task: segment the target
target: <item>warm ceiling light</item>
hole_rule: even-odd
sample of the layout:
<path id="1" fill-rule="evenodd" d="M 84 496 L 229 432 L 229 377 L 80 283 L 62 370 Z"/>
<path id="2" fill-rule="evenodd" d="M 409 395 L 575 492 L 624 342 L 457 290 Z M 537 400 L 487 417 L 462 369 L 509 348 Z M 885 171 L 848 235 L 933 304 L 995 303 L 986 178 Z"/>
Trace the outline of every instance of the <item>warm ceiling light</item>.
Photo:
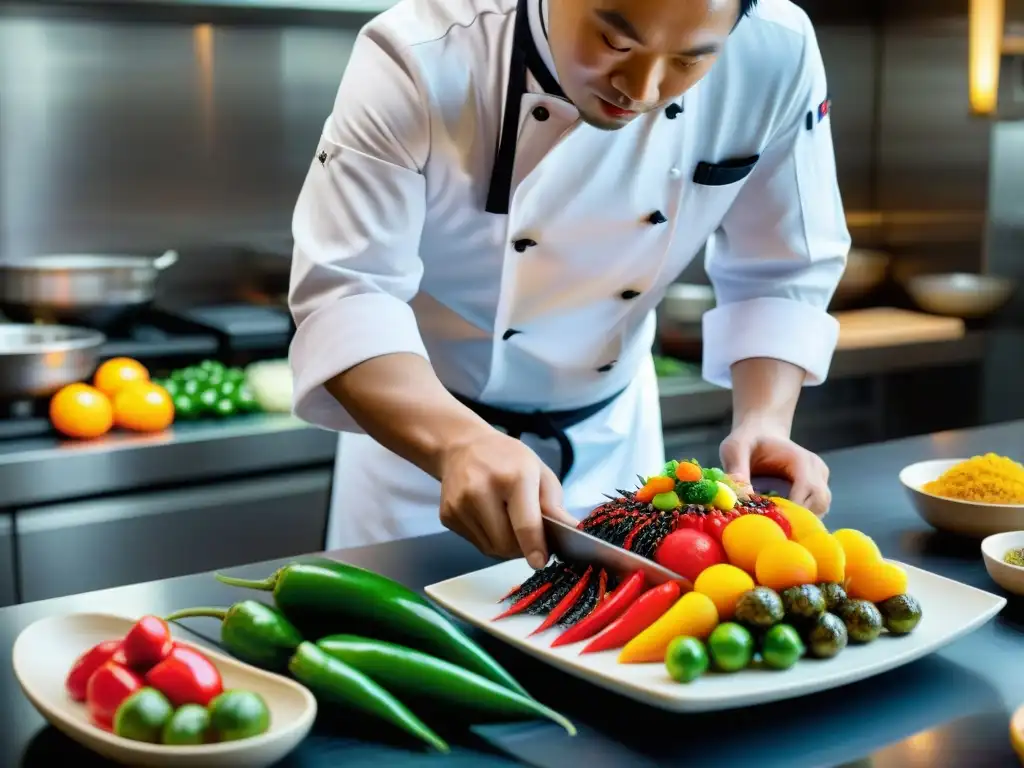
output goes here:
<path id="1" fill-rule="evenodd" d="M 989 115 L 995 113 L 997 105 L 1005 10 L 1005 0 L 970 0 L 969 11 L 969 95 L 971 111 L 976 114 Z"/>

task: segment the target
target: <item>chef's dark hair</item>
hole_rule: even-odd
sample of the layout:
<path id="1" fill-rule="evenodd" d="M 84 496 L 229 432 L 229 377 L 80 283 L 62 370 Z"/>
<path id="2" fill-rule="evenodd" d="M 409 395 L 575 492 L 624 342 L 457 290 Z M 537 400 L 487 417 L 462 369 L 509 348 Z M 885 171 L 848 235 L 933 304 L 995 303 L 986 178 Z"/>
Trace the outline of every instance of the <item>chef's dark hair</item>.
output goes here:
<path id="1" fill-rule="evenodd" d="M 740 16 L 741 18 L 749 14 L 757 4 L 757 0 L 740 0 Z"/>

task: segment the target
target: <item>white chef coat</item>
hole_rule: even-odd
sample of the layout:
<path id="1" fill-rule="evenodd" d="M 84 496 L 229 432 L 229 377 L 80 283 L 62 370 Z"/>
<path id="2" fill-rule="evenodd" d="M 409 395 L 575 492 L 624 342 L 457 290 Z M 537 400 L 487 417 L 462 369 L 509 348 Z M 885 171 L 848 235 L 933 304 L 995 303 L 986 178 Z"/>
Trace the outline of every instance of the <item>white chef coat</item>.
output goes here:
<path id="1" fill-rule="evenodd" d="M 718 302 L 703 318 L 704 378 L 729 388 L 731 364 L 750 357 L 778 358 L 806 369 L 808 386 L 826 379 L 839 328 L 826 309 L 843 270 L 850 242 L 836 176 L 825 73 L 815 34 L 804 12 L 787 0 L 761 0 L 752 16 L 742 19 L 706 77 L 666 110 L 644 115 L 617 131 L 602 131 L 581 122 L 572 104 L 540 87 L 548 78 L 533 71 L 522 94 L 507 212 L 485 210 L 505 108 L 517 9 L 517 0 L 402 0 L 369 22 L 359 35 L 294 210 L 290 303 L 297 329 L 290 352 L 296 414 L 311 424 L 341 433 L 327 546 L 344 547 L 438 532 L 439 483 L 370 439 L 322 386 L 329 378 L 375 356 L 403 352 L 424 356 L 450 391 L 503 408 L 561 410 L 595 403 L 623 390 L 608 407 L 568 431 L 577 456 L 564 485 L 567 510 L 580 517 L 617 488 L 635 488 L 637 473 L 650 473 L 664 461 L 657 386 L 651 352 L 655 331 L 654 310 L 668 287 L 706 243 L 706 268 Z M 527 7 L 533 44 L 554 77 L 538 0 L 520 0 Z M 523 436 L 553 468 L 559 462 L 552 443 Z"/>

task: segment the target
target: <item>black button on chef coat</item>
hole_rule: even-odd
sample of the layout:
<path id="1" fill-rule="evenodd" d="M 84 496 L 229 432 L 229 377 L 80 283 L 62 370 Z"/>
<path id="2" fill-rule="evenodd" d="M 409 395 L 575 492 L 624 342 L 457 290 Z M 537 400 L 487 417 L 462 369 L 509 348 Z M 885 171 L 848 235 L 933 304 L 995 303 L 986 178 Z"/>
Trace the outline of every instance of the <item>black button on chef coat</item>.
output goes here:
<path id="1" fill-rule="evenodd" d="M 623 291 L 620 295 L 622 299 L 627 300 L 631 300 L 641 295 L 639 291 L 633 290 L 632 289 Z"/>
<path id="2" fill-rule="evenodd" d="M 528 238 L 524 238 L 514 241 L 513 245 L 516 251 L 520 253 L 525 252 L 529 248 L 537 245 L 536 241 Z"/>

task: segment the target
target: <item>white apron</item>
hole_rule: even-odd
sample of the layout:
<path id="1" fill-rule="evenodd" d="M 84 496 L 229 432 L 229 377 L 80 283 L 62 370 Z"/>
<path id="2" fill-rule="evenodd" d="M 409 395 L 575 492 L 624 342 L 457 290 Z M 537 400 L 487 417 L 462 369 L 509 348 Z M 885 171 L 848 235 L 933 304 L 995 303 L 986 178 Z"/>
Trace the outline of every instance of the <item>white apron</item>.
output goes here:
<path id="1" fill-rule="evenodd" d="M 655 309 L 668 286 L 707 242 L 707 268 L 719 305 L 704 317 L 706 379 L 728 387 L 733 362 L 755 356 L 783 359 L 805 368 L 809 385 L 824 381 L 839 328 L 825 310 L 845 265 L 849 239 L 835 177 L 824 70 L 807 16 L 787 0 L 762 0 L 755 15 L 742 21 L 709 74 L 677 103 L 610 133 L 582 124 L 573 105 L 559 95 L 538 1 L 486 0 L 403 0 L 368 24 L 357 42 L 296 206 L 290 303 L 297 328 L 290 355 L 295 383 L 295 413 L 312 424 L 341 432 L 327 547 L 344 547 L 438 532 L 439 483 L 374 443 L 323 388 L 324 381 L 371 357 L 403 351 L 427 357 L 445 387 L 471 400 L 513 410 L 565 410 L 598 403 L 621 391 L 609 407 L 568 431 L 577 457 L 564 486 L 567 509 L 579 517 L 617 488 L 628 488 L 664 461 L 656 383 L 651 358 Z M 559 465 L 554 445 L 523 436 L 551 467 Z M 530 74 L 519 81 L 515 62 L 526 59 Z"/>

